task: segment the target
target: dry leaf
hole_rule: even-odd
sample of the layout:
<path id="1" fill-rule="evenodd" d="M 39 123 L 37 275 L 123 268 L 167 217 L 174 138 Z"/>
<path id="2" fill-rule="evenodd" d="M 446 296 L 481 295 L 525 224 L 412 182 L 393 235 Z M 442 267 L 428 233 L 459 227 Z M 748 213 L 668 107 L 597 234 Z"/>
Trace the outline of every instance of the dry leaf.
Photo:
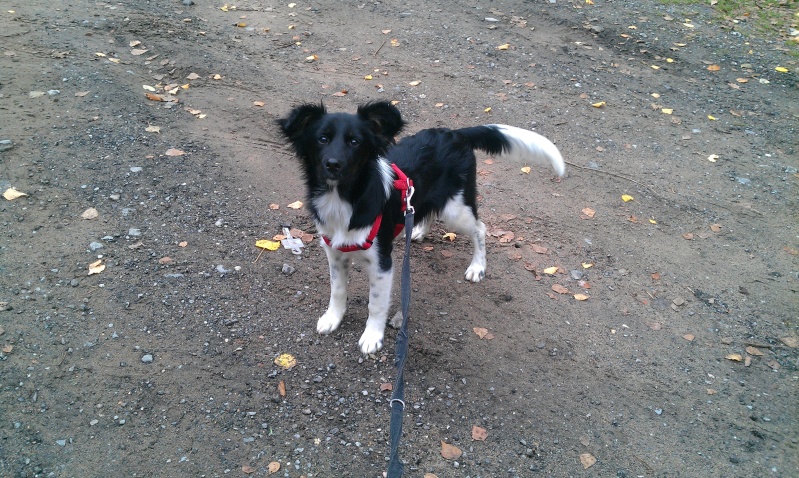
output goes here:
<path id="1" fill-rule="evenodd" d="M 417 86 L 422 82 L 418 80 L 417 80 L 415 80 L 408 83 L 411 86 Z"/>
<path id="2" fill-rule="evenodd" d="M 593 218 L 595 214 L 595 210 L 591 208 L 587 207 L 585 208 L 583 208 L 581 212 L 588 218 Z"/>
<path id="3" fill-rule="evenodd" d="M 146 133 L 147 132 L 160 133 L 160 127 L 158 126 L 150 125 L 145 128 Z"/>
<path id="4" fill-rule="evenodd" d="M 243 467 L 242 465 L 242 472 L 246 474 L 251 474 L 255 472 L 257 470 L 253 467 L 248 465 L 244 465 Z"/>
<path id="5" fill-rule="evenodd" d="M 712 64 L 707 67 L 708 72 L 709 71 L 718 71 L 722 68 L 720 66 L 715 64 Z"/>
<path id="6" fill-rule="evenodd" d="M 271 474 L 275 473 L 279 471 L 281 466 L 279 462 L 274 461 L 269 463 L 267 467 L 269 474 Z"/>
<path id="7" fill-rule="evenodd" d="M 743 359 L 742 355 L 741 354 L 733 353 L 734 354 L 729 354 L 725 356 L 725 360 L 726 359 L 733 361 L 741 362 Z"/>
<path id="8" fill-rule="evenodd" d="M 533 251 L 539 254 L 545 254 L 548 252 L 548 248 L 536 244 L 532 244 L 531 247 Z"/>
<path id="9" fill-rule="evenodd" d="M 278 391 L 280 396 L 282 397 L 286 397 L 286 386 L 284 381 L 282 380 L 280 380 L 278 384 Z"/>
<path id="10" fill-rule="evenodd" d="M 392 391 L 393 389 L 393 384 L 391 383 L 382 383 L 380 386 L 380 391 Z"/>
<path id="11" fill-rule="evenodd" d="M 181 150 L 173 148 L 169 148 L 164 154 L 167 156 L 181 156 L 185 154 L 185 152 Z"/>
<path id="12" fill-rule="evenodd" d="M 13 187 L 9 187 L 3 194 L 3 197 L 7 200 L 11 201 L 27 195 L 26 193 L 23 193 L 17 190 Z"/>
<path id="13" fill-rule="evenodd" d="M 488 330 L 489 329 L 478 327 L 474 327 L 473 330 L 474 332 L 480 339 L 491 340 L 496 337 Z"/>
<path id="14" fill-rule="evenodd" d="M 438 478 L 438 476 L 432 473 L 425 473 L 423 476 L 423 478 Z"/>
<path id="15" fill-rule="evenodd" d="M 521 168 L 521 172 L 525 174 L 530 174 L 531 170 L 531 167 L 527 166 Z"/>
<path id="16" fill-rule="evenodd" d="M 14 347 L 13 346 L 13 345 L 8 344 L 10 345 L 5 345 L 2 349 L 3 352 L 7 354 L 11 353 L 12 352 Z"/>
<path id="17" fill-rule="evenodd" d="M 506 44 L 508 43 L 500 45 L 496 48 L 499 50 L 507 50 L 510 48 L 510 44 Z"/>
<path id="18" fill-rule="evenodd" d="M 458 458 L 462 455 L 462 451 L 457 447 L 453 445 L 448 444 L 441 440 L 441 454 L 443 458 L 449 460 L 453 460 Z"/>
<path id="19" fill-rule="evenodd" d="M 557 273 L 558 272 L 558 268 L 557 266 L 553 266 L 551 267 L 546 268 L 542 271 L 546 274 L 553 275 Z"/>
<path id="20" fill-rule="evenodd" d="M 81 91 L 75 93 L 75 97 L 83 97 L 87 96 L 90 92 L 91 91 Z"/>
<path id="21" fill-rule="evenodd" d="M 98 217 L 99 213 L 98 212 L 95 208 L 87 208 L 81 215 L 82 219 L 90 220 Z"/>
<path id="22" fill-rule="evenodd" d="M 260 248 L 272 251 L 279 250 L 281 243 L 278 241 L 271 241 L 266 239 L 256 241 L 255 245 Z"/>
<path id="23" fill-rule="evenodd" d="M 274 362 L 278 366 L 288 370 L 294 367 L 297 363 L 296 358 L 289 354 L 285 353 L 277 357 Z"/>
<path id="24" fill-rule="evenodd" d="M 266 104 L 262 101 L 254 101 L 253 104 L 258 107 L 262 107 Z"/>
<path id="25" fill-rule="evenodd" d="M 579 301 L 584 301 L 590 298 L 590 296 L 584 294 L 578 293 L 573 296 L 574 298 L 575 299 Z"/>
<path id="26" fill-rule="evenodd" d="M 442 239 L 446 239 L 452 242 L 456 239 L 457 235 L 455 233 L 451 232 L 446 232 L 442 237 Z"/>
<path id="27" fill-rule="evenodd" d="M 161 102 L 165 101 L 164 98 L 159 95 L 152 93 L 147 92 L 145 95 L 149 100 L 154 101 Z"/>
<path id="28" fill-rule="evenodd" d="M 746 348 L 746 352 L 751 355 L 756 356 L 762 356 L 765 354 L 754 346 L 747 346 Z"/>
<path id="29" fill-rule="evenodd" d="M 795 337 L 782 337 L 784 338 L 780 338 L 780 341 L 787 346 L 791 348 L 798 348 L 799 346 L 799 340 Z"/>
<path id="30" fill-rule="evenodd" d="M 592 263 L 586 262 L 582 262 L 581 265 L 584 269 L 587 269 L 593 267 L 594 264 Z"/>
<path id="31" fill-rule="evenodd" d="M 686 334 L 682 336 L 685 340 L 689 341 L 693 341 L 695 338 L 696 337 L 692 334 Z"/>
<path id="32" fill-rule="evenodd" d="M 625 194 L 621 196 L 621 198 L 624 202 L 628 202 L 634 200 L 634 197 L 630 195 Z"/>
<path id="33" fill-rule="evenodd" d="M 554 291 L 560 294 L 565 294 L 569 293 L 568 289 L 566 287 L 559 284 L 553 284 L 551 287 L 553 291 Z"/>
<path id="34" fill-rule="evenodd" d="M 158 263 L 162 265 L 168 264 L 174 262 L 174 261 L 175 260 L 168 256 L 166 256 L 159 259 L 158 258 Z"/>
<path id="35" fill-rule="evenodd" d="M 580 455 L 580 461 L 585 469 L 589 468 L 595 464 L 597 460 L 596 459 L 592 454 L 588 453 L 585 453 Z"/>
<path id="36" fill-rule="evenodd" d="M 718 392 L 716 390 L 708 387 L 706 391 L 708 395 L 714 395 Z"/>
<path id="37" fill-rule="evenodd" d="M 720 232 L 720 231 L 722 228 L 723 227 L 719 224 L 711 224 L 710 227 L 711 231 L 716 232 Z"/>
<path id="38" fill-rule="evenodd" d="M 650 320 L 646 320 L 648 321 L 645 321 L 646 325 L 651 329 L 657 331 L 662 329 L 662 324 L 659 322 Z"/>
<path id="39" fill-rule="evenodd" d="M 485 441 L 487 437 L 487 430 L 481 427 L 474 425 L 473 424 L 472 431 L 472 439 L 478 441 Z"/>
<path id="40" fill-rule="evenodd" d="M 682 237 L 687 240 L 693 240 L 694 238 L 694 234 L 692 233 L 686 233 L 682 234 Z"/>
<path id="41" fill-rule="evenodd" d="M 100 273 L 105 270 L 106 266 L 102 262 L 102 260 L 98 260 L 88 265 L 88 274 L 86 275 L 91 275 Z"/>
<path id="42" fill-rule="evenodd" d="M 298 209 L 302 208 L 303 204 L 301 201 L 296 201 L 294 202 L 289 204 L 286 206 L 292 209 Z"/>
<path id="43" fill-rule="evenodd" d="M 601 102 L 592 103 L 591 106 L 597 108 L 601 108 L 607 105 L 605 101 L 599 101 Z"/>
<path id="44" fill-rule="evenodd" d="M 186 78 L 190 80 L 195 80 L 200 78 L 200 75 L 196 74 L 198 73 L 191 72 Z"/>
<path id="45" fill-rule="evenodd" d="M 133 56 L 139 56 L 147 52 L 149 50 L 143 49 L 134 49 L 130 51 Z"/>
<path id="46" fill-rule="evenodd" d="M 187 246 L 189 244 L 185 241 L 182 241 L 177 245 L 182 248 Z"/>

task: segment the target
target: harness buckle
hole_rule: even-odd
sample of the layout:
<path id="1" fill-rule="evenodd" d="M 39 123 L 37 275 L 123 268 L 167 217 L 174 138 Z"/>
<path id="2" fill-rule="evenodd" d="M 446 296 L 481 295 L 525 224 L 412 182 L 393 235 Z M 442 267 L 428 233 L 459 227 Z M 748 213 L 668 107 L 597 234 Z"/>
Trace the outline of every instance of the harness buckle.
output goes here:
<path id="1" fill-rule="evenodd" d="M 410 179 L 407 179 L 407 191 L 405 195 L 405 210 L 404 214 L 407 215 L 408 213 L 415 214 L 415 210 L 411 203 L 411 199 L 416 189 L 412 185 Z"/>

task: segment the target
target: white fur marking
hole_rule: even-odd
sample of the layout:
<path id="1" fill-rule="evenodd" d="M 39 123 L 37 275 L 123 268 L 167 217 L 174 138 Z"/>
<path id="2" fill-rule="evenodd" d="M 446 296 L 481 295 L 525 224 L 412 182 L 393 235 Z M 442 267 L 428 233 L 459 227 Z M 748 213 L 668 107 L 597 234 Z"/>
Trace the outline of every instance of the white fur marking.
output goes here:
<path id="1" fill-rule="evenodd" d="M 476 218 L 471 208 L 464 203 L 463 194 L 459 193 L 450 200 L 445 206 L 440 215 L 440 219 L 450 228 L 462 234 L 469 235 L 473 243 L 474 249 L 472 261 L 465 274 L 465 278 L 472 282 L 478 282 L 485 276 L 486 264 L 485 233 L 486 229 L 484 224 Z"/>
<path id="2" fill-rule="evenodd" d="M 502 157 L 518 161 L 531 161 L 544 164 L 549 164 L 561 178 L 565 173 L 565 164 L 561 155 L 558 149 L 550 140 L 539 134 L 528 130 L 512 126 L 500 124 L 486 125 L 490 127 L 495 127 L 507 138 L 511 145 L 510 151 L 503 154 Z"/>

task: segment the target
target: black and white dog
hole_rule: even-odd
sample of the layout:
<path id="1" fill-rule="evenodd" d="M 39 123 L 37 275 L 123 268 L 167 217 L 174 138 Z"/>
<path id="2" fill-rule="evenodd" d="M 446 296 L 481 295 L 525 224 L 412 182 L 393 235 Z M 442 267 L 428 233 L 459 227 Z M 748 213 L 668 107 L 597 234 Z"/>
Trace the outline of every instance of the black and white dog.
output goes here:
<path id="1" fill-rule="evenodd" d="M 565 173 L 564 161 L 555 145 L 539 134 L 512 126 L 495 124 L 458 129 L 426 129 L 395 144 L 394 138 L 404 126 L 399 110 L 387 102 L 375 102 L 360 106 L 356 114 L 328 113 L 323 105 L 304 104 L 293 109 L 287 117 L 278 120 L 278 124 L 301 160 L 307 188 L 307 202 L 323 241 L 330 268 L 331 292 L 328 308 L 317 324 L 318 333 L 329 334 L 338 328 L 345 314 L 349 267 L 352 259 L 365 260 L 369 271 L 370 289 L 366 328 L 358 343 L 363 353 L 374 353 L 382 348 L 385 325 L 389 311 L 393 273 L 391 252 L 393 239 L 404 226 L 403 190 L 395 188 L 395 181 L 405 175 L 412 180 L 415 191 L 411 199 L 417 224 L 413 231 L 414 240 L 422 240 L 436 219 L 442 220 L 447 227 L 471 238 L 474 248 L 472 260 L 464 275 L 468 281 L 477 282 L 484 278 L 486 265 L 485 226 L 477 217 L 476 163 L 475 148 L 492 155 L 551 165 L 559 177 Z"/>

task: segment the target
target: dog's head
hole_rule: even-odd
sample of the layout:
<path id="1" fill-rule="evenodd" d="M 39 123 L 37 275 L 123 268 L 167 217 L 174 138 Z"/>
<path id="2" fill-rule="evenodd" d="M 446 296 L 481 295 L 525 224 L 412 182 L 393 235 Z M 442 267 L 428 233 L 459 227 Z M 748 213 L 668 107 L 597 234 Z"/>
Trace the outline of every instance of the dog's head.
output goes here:
<path id="1" fill-rule="evenodd" d="M 335 113 L 328 113 L 323 105 L 304 104 L 293 109 L 287 117 L 278 120 L 278 125 L 305 165 L 305 172 L 308 177 L 331 185 L 356 180 L 367 164 L 385 153 L 389 145 L 394 142 L 394 136 L 400 132 L 404 124 L 398 109 L 387 102 L 375 102 L 359 106 L 357 114 Z"/>

